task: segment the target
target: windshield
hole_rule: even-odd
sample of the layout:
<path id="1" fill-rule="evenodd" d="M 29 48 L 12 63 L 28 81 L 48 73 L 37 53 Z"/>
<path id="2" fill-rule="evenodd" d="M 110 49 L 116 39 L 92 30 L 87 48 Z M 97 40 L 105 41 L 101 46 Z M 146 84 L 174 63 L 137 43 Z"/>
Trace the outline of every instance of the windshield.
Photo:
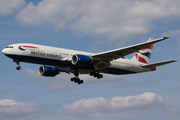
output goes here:
<path id="1" fill-rule="evenodd" d="M 5 48 L 13 48 L 13 46 L 8 46 Z"/>

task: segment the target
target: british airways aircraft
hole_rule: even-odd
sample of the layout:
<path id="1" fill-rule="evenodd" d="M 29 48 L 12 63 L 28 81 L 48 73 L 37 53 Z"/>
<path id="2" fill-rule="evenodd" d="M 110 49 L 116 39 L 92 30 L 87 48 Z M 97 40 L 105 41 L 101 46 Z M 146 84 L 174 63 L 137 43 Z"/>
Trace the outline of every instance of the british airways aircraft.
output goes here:
<path id="1" fill-rule="evenodd" d="M 49 77 L 53 77 L 57 75 L 61 72 L 65 72 L 69 74 L 72 73 L 75 77 L 71 78 L 71 81 L 80 84 L 81 84 L 85 81 L 79 79 L 79 74 L 88 74 L 95 77 L 99 79 L 103 77 L 102 73 L 117 75 L 129 74 L 146 72 L 151 71 L 155 71 L 157 66 L 161 66 L 162 65 L 171 63 L 177 61 L 173 60 L 148 64 L 153 46 L 154 44 L 163 40 L 168 39 L 168 37 L 165 37 L 157 39 L 151 38 L 146 42 L 138 44 L 109 51 L 97 53 L 92 53 L 72 50 L 60 48 L 46 46 L 34 44 L 27 43 L 13 44 L 8 46 L 2 50 L 2 53 L 13 60 L 19 66 L 15 69 L 20 70 L 20 62 L 24 62 L 44 65 L 39 67 L 39 71 L 40 75 Z M 126 59 L 123 57 L 130 54 L 134 52 L 138 52 L 130 59 Z"/>

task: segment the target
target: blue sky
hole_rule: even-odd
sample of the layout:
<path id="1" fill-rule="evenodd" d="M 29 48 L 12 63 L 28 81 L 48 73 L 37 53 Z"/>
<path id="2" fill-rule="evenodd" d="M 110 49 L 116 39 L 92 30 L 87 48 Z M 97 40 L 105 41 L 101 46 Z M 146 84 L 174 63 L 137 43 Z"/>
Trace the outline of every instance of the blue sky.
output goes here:
<path id="1" fill-rule="evenodd" d="M 97 53 L 135 44 L 146 41 L 150 37 L 159 38 L 165 36 L 171 37 L 170 38 L 155 45 L 151 56 L 150 63 L 173 59 L 179 61 L 180 47 L 180 9 L 179 7 L 180 1 L 174 0 L 131 0 L 127 1 L 121 0 L 73 0 L 16 0 L 0 0 L 0 46 L 1 50 L 10 44 L 19 43 L 32 43 L 58 47 L 78 50 Z M 88 120 L 94 119 L 117 120 L 121 119 L 128 120 L 148 120 L 152 119 L 157 120 L 180 120 L 180 94 L 180 85 L 179 62 L 159 67 L 153 72 L 122 76 L 104 75 L 103 79 L 98 80 L 87 75 L 79 76 L 84 80 L 84 84 L 80 85 L 72 83 L 70 79 L 73 75 L 63 73 L 53 78 L 43 77 L 38 74 L 39 65 L 21 63 L 22 71 L 16 71 L 16 64 L 10 59 L 1 54 L 0 57 L 1 64 L 0 75 L 0 119 L 5 120 L 57 120 L 61 119 L 68 120 L 74 119 L 75 120 L 83 119 Z M 125 57 L 130 59 L 134 54 Z"/>

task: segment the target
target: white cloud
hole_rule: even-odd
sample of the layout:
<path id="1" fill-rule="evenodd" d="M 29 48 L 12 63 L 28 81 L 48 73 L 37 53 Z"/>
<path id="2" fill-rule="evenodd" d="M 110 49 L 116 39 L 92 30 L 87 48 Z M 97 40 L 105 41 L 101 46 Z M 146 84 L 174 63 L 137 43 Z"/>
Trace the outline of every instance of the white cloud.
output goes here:
<path id="1" fill-rule="evenodd" d="M 29 103 L 17 102 L 13 100 L 6 99 L 2 99 L 1 101 L 0 99 L 0 119 L 7 120 L 11 120 L 28 119 L 32 118 L 37 117 L 40 115 L 40 108 L 35 104 L 37 103 Z"/>
<path id="2" fill-rule="evenodd" d="M 26 103 L 22 102 L 18 102 L 14 100 L 8 99 L 1 99 L 0 102 L 0 119 L 3 120 L 27 120 L 40 117 L 41 116 L 49 117 L 55 114 L 57 114 L 57 110 L 52 106 L 48 108 L 40 106 L 39 106 L 35 103 L 34 102 Z"/>
<path id="3" fill-rule="evenodd" d="M 180 109 L 175 108 L 171 110 L 171 114 L 176 115 L 178 115 L 179 117 L 180 113 Z"/>
<path id="4" fill-rule="evenodd" d="M 132 0 L 101 0 L 72 0 L 74 1 L 68 0 L 43 0 L 36 6 L 30 3 L 22 10 L 18 14 L 15 18 L 19 21 L 24 25 L 32 25 L 37 26 L 42 24 L 47 23 L 53 24 L 56 28 L 61 29 L 68 29 L 72 31 L 77 34 L 85 34 L 95 36 L 104 36 L 110 39 L 117 39 L 125 37 L 134 36 L 138 36 L 143 35 L 149 32 L 153 28 L 152 22 L 157 20 L 161 20 L 165 21 L 180 17 L 180 9 L 179 7 L 180 1 L 175 0 L 171 1 L 167 0 L 151 0 L 147 1 L 137 0 L 136 1 Z"/>
<path id="5" fill-rule="evenodd" d="M 25 1 L 23 0 L 0 0 L 0 15 L 8 15 L 13 13 L 17 10 L 20 9 L 26 5 Z"/>
<path id="6" fill-rule="evenodd" d="M 173 37 L 177 37 L 178 43 L 178 47 L 179 45 L 178 49 L 180 49 L 180 30 L 168 30 L 167 32 L 163 33 L 163 36 Z"/>
<path id="7" fill-rule="evenodd" d="M 27 25 L 33 25 L 35 26 L 43 24 L 45 22 L 51 23 L 52 24 L 60 28 L 67 24 L 70 20 L 72 20 L 78 16 L 78 3 L 80 3 L 76 0 L 72 1 L 68 0 L 65 1 L 61 0 L 44 0 L 41 2 L 36 6 L 32 5 L 34 4 L 30 2 L 27 6 L 27 7 L 22 10 L 22 12 L 21 10 L 17 16 L 17 20 L 19 20 L 22 24 Z"/>
<path id="8" fill-rule="evenodd" d="M 58 90 L 67 89 L 73 87 L 73 84 L 70 83 L 70 75 L 62 74 L 64 75 L 60 75 L 58 76 L 54 79 L 47 85 L 49 89 L 53 89 L 51 90 L 56 89 L 60 89 Z"/>
<path id="9" fill-rule="evenodd" d="M 162 35 L 165 36 L 170 36 L 168 37 L 180 36 L 180 30 L 168 30 L 167 32 Z"/>
<path id="10" fill-rule="evenodd" d="M 101 114 L 122 113 L 124 112 L 139 111 L 157 110 L 162 109 L 169 108 L 170 106 L 163 98 L 155 93 L 149 92 L 147 92 L 140 95 L 134 96 L 129 96 L 123 97 L 119 96 L 111 98 L 97 97 L 98 98 L 82 99 L 77 101 L 71 104 L 64 104 L 62 110 L 64 114 L 73 115 L 78 117 L 82 117 L 93 114 L 97 114 L 97 113 Z"/>
<path id="11" fill-rule="evenodd" d="M 24 69 L 24 70 L 27 74 L 30 79 L 36 79 L 41 77 L 39 73 L 37 72 L 39 71 L 32 70 L 28 68 Z"/>
<path id="12" fill-rule="evenodd" d="M 41 76 L 38 72 L 37 70 L 34 70 L 27 68 L 24 70 L 26 74 L 30 80 L 34 80 L 32 82 L 33 84 L 43 86 L 53 90 L 56 89 L 62 90 L 63 89 L 67 89 L 73 87 L 73 86 L 70 81 L 71 76 L 66 74 L 60 74 L 54 77 L 49 77 Z M 49 81 L 51 82 L 44 81 L 46 80 L 40 80 L 43 79 L 49 79 L 47 78 L 51 79 Z M 26 78 L 27 80 L 27 77 Z"/>

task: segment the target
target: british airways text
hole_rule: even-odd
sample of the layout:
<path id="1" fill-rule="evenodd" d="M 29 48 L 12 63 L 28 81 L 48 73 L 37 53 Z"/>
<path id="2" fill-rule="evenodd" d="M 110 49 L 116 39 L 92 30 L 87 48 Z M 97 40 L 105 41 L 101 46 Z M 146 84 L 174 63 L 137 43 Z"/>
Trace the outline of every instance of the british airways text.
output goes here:
<path id="1" fill-rule="evenodd" d="M 47 53 L 39 52 L 31 51 L 32 56 L 33 55 L 44 56 L 56 58 L 61 58 L 61 55 L 51 54 L 53 53 Z"/>

